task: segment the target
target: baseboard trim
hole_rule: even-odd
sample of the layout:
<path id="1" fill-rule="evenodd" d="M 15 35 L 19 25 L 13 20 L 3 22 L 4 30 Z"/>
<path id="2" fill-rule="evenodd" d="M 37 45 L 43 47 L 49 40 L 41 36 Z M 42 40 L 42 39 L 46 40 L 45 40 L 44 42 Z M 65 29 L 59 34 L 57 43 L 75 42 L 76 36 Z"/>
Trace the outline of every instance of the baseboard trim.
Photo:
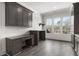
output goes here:
<path id="1" fill-rule="evenodd" d="M 71 41 L 61 40 L 56 39 L 52 39 L 46 38 L 48 40 L 60 41 L 65 42 L 70 42 L 71 44 Z"/>

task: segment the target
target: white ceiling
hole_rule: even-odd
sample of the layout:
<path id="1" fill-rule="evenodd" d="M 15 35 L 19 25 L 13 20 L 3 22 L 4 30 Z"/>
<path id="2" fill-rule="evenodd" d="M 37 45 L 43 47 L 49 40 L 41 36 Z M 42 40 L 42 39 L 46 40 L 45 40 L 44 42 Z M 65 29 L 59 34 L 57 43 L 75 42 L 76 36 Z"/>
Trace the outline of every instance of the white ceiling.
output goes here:
<path id="1" fill-rule="evenodd" d="M 60 9 L 70 7 L 72 4 L 72 2 L 22 2 L 20 3 L 24 4 L 29 7 L 35 10 L 40 13 L 44 13 L 57 10 Z"/>

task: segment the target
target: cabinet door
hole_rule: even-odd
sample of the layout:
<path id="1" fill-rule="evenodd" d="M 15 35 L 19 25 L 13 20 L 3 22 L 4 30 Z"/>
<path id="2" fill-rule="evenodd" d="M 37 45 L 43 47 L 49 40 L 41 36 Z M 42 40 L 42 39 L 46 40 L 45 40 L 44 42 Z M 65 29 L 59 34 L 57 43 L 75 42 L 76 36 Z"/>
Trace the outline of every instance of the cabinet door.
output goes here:
<path id="1" fill-rule="evenodd" d="M 79 57 L 79 41 L 78 43 L 78 53 L 77 53 Z"/>
<path id="2" fill-rule="evenodd" d="M 1 42 L 1 38 L 0 40 L 0 56 L 1 54 L 2 50 L 1 47 L 2 49 Z"/>
<path id="3" fill-rule="evenodd" d="M 28 12 L 25 10 L 23 10 L 23 26 L 28 27 Z"/>
<path id="4" fill-rule="evenodd" d="M 45 31 L 39 31 L 39 40 L 45 40 Z"/>
<path id="5" fill-rule="evenodd" d="M 34 36 L 34 41 L 33 39 L 34 45 L 38 45 L 39 36 L 38 35 L 38 31 L 30 31 L 30 34 Z"/>
<path id="6" fill-rule="evenodd" d="M 75 34 L 79 34 L 79 1 L 78 3 L 74 3 L 74 32 Z"/>
<path id="7" fill-rule="evenodd" d="M 1 43 L 2 47 L 2 52 L 5 53 L 6 53 L 6 41 L 4 37 L 2 40 L 2 45 Z"/>
<path id="8" fill-rule="evenodd" d="M 78 40 L 77 42 L 78 38 L 76 36 L 75 39 L 75 50 L 78 55 Z"/>
<path id="9" fill-rule="evenodd" d="M 6 25 L 9 26 L 7 25 L 12 26 L 16 26 L 17 24 L 17 20 L 16 22 L 17 18 L 17 7 L 15 3 L 6 3 Z"/>
<path id="10" fill-rule="evenodd" d="M 32 13 L 30 11 L 28 14 L 28 26 L 31 27 L 32 27 Z"/>
<path id="11" fill-rule="evenodd" d="M 22 49 L 22 41 L 21 40 L 23 39 L 15 39 L 13 43 L 13 48 L 12 53 L 15 54 L 21 51 Z"/>
<path id="12" fill-rule="evenodd" d="M 23 11 L 21 6 L 17 4 L 17 25 L 19 26 L 23 26 L 23 20 L 22 22 L 23 18 L 22 20 L 23 15 L 22 11 L 23 13 Z"/>

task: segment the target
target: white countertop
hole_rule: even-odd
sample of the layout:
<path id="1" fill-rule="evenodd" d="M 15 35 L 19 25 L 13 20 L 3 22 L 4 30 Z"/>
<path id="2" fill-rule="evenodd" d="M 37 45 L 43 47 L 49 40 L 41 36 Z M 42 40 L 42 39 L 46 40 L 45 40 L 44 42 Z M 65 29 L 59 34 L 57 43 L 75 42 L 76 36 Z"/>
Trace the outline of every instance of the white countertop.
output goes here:
<path id="1" fill-rule="evenodd" d="M 1 28 L 0 31 L 0 39 L 3 38 L 15 36 L 21 35 L 28 31 L 29 30 L 27 30 L 24 28 Z"/>
<path id="2" fill-rule="evenodd" d="M 7 27 L 3 28 L 0 28 L 0 39 L 3 38 L 16 36 L 21 35 L 29 31 L 30 30 L 35 30 L 33 28 L 29 28 L 21 27 Z M 39 31 L 43 31 L 41 30 L 36 30 Z"/>

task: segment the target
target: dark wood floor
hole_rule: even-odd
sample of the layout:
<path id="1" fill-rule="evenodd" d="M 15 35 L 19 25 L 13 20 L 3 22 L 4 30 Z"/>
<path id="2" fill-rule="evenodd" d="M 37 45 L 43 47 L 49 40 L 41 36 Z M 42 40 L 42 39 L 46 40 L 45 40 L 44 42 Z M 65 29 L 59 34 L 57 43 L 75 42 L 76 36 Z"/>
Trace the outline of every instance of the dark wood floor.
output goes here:
<path id="1" fill-rule="evenodd" d="M 48 40 L 44 41 L 40 41 L 38 46 L 33 47 L 25 49 L 22 53 L 21 53 L 16 56 L 74 56 L 74 54 L 73 50 L 71 46 L 71 43 L 67 42 L 59 41 L 51 40 Z"/>

